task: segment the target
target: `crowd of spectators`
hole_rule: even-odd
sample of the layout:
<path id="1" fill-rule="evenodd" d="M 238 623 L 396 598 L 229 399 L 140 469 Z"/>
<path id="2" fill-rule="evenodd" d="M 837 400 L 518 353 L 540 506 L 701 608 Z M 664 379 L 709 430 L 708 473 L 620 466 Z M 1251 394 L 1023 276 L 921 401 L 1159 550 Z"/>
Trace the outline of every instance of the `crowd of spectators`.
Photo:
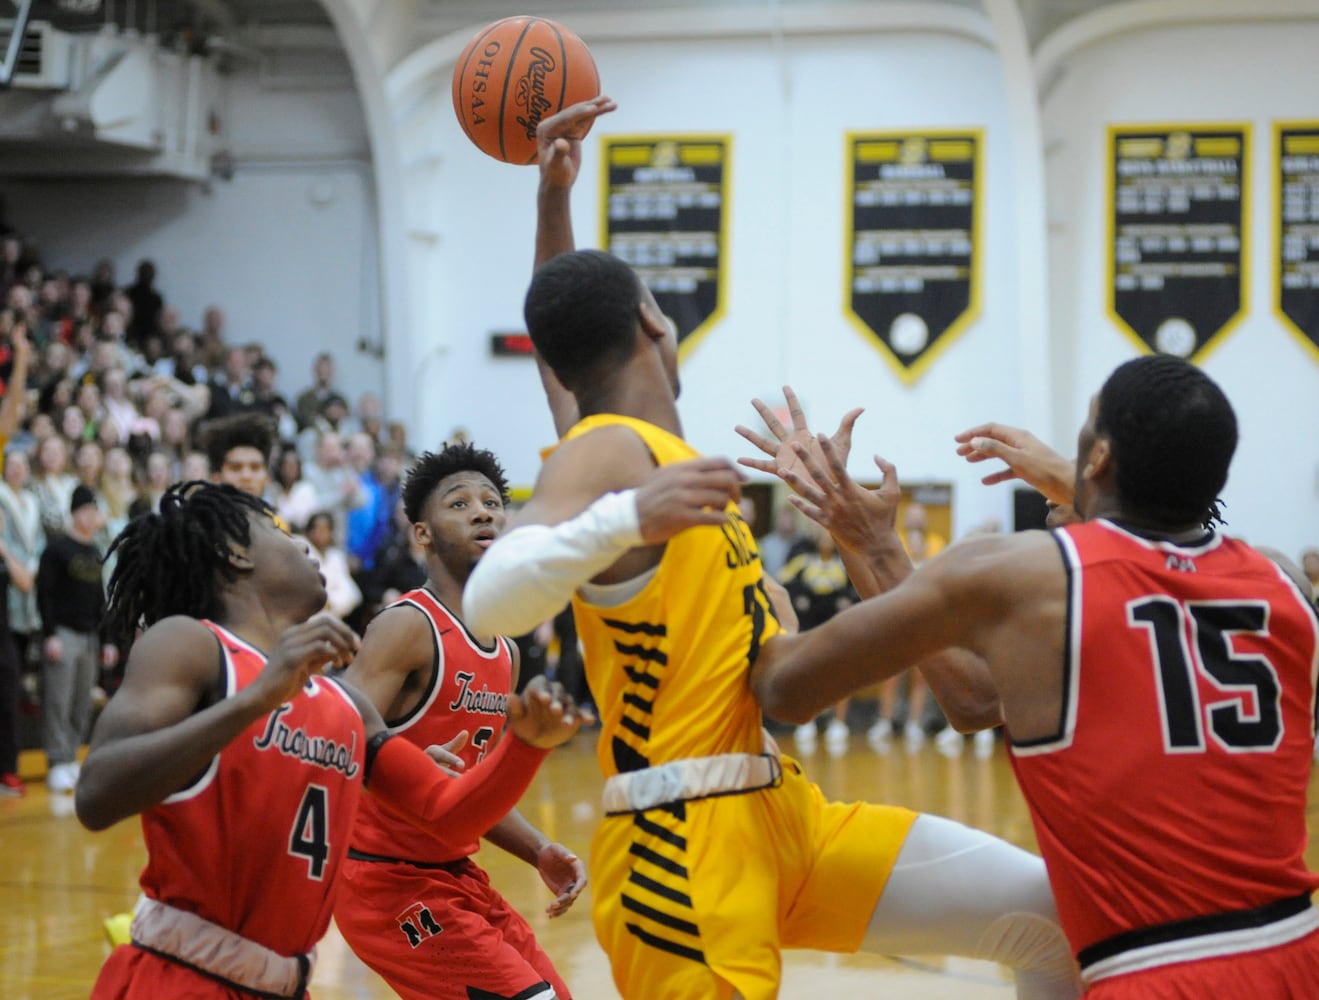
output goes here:
<path id="1" fill-rule="evenodd" d="M 259 341 L 232 338 L 221 307 L 211 306 L 190 326 L 158 285 L 154 263 L 141 261 L 131 282 L 119 283 L 112 262 L 103 259 L 86 275 L 48 267 L 15 232 L 0 233 L 0 445 L 4 458 L 0 500 L 0 794 L 23 794 L 17 771 L 20 716 L 40 716 L 52 790 L 71 791 L 78 774 L 67 745 L 89 721 L 84 694 L 100 700 L 113 690 L 119 668 L 115 649 L 102 646 L 88 687 L 84 648 L 70 664 L 69 622 L 57 620 L 70 603 L 61 593 L 91 571 L 75 558 L 84 543 L 104 558 L 120 529 L 136 514 L 156 509 L 166 487 L 173 482 L 210 478 L 214 468 L 205 448 L 208 429 L 239 414 L 256 414 L 268 421 L 274 441 L 265 496 L 292 532 L 307 534 L 332 580 L 332 609 L 359 627 L 381 603 L 422 582 L 425 572 L 399 511 L 400 477 L 413 458 L 405 425 L 386 420 L 379 396 L 363 393 L 353 406 L 337 385 L 335 358 L 327 352 L 315 357 L 310 385 L 287 395 L 276 362 Z M 113 570 L 112 558 L 95 567 L 102 587 Z"/>

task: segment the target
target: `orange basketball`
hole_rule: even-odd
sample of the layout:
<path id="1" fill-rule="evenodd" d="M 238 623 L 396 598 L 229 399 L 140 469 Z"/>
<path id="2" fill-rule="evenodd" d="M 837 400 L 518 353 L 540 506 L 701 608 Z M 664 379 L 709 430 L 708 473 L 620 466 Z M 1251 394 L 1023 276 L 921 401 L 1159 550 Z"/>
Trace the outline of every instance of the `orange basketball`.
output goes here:
<path id="1" fill-rule="evenodd" d="M 589 50 L 579 37 L 556 22 L 532 16 L 515 16 L 496 21 L 478 32 L 463 50 L 455 66 L 452 88 L 454 107 L 462 129 L 479 149 L 500 161 L 516 164 L 531 164 L 537 159 L 536 128 L 540 121 L 569 105 L 596 97 L 600 91 L 598 71 Z"/>

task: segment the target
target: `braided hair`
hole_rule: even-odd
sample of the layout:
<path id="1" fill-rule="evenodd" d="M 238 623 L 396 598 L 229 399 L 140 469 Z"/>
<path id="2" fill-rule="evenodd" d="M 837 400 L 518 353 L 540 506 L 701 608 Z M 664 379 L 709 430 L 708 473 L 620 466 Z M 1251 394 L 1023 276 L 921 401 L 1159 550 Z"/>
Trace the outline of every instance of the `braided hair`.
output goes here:
<path id="1" fill-rule="evenodd" d="M 173 614 L 206 619 L 220 614 L 219 581 L 235 581 L 241 572 L 230 562 L 230 542 L 246 547 L 251 541 L 250 513 L 271 515 L 271 508 L 261 499 L 230 485 L 197 480 L 171 486 L 161 498 L 159 513 L 144 514 L 130 521 L 114 541 L 109 552 L 118 556 L 107 590 L 105 625 L 107 635 L 126 655 L 140 628 L 144 629 Z"/>

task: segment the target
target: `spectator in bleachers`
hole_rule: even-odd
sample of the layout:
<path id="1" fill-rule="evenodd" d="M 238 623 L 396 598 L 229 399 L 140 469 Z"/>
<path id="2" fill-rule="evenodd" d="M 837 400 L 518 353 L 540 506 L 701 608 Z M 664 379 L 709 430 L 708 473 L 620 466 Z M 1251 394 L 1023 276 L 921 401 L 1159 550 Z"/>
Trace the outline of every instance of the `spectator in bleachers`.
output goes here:
<path id="1" fill-rule="evenodd" d="M 292 531 L 299 533 L 304 531 L 312 513 L 318 509 L 318 497 L 315 487 L 304 479 L 301 458 L 292 442 L 285 441 L 281 443 L 278 457 L 275 462 L 275 474 L 268 492 L 271 502 L 279 515 Z"/>
<path id="2" fill-rule="evenodd" d="M 322 433 L 316 443 L 314 460 L 303 465 L 303 478 L 315 489 L 317 497 L 316 510 L 331 513 L 335 526 L 335 545 L 343 548 L 347 513 L 361 506 L 367 501 L 357 474 L 347 463 L 347 457 L 339 434 L 330 430 Z"/>
<path id="3" fill-rule="evenodd" d="M 299 453 L 306 465 L 314 461 L 317 442 L 325 433 L 333 433 L 339 436 L 341 440 L 346 437 L 345 427 L 350 411 L 346 399 L 338 394 L 329 394 L 322 400 L 319 412 L 309 425 L 303 428 L 298 435 L 297 442 Z"/>
<path id="4" fill-rule="evenodd" d="M 320 352 L 314 359 L 312 369 L 313 382 L 310 386 L 298 394 L 295 400 L 294 415 L 300 431 L 310 427 L 321 414 L 323 404 L 326 398 L 332 395 L 343 396 L 335 385 L 336 367 L 333 355 L 328 352 Z"/>
<path id="5" fill-rule="evenodd" d="M 170 482 L 181 480 L 184 460 L 188 453 L 192 451 L 192 436 L 189 423 L 184 412 L 176 407 L 168 407 L 161 418 L 159 447 L 169 465 Z"/>
<path id="6" fill-rule="evenodd" d="M 31 476 L 29 455 L 21 446 L 12 443 L 5 449 L 3 475 L 0 481 L 0 513 L 4 520 L 3 541 L 12 556 L 20 562 L 28 574 L 34 578 L 46 541 L 37 496 L 28 488 Z M 10 586 L 8 598 L 9 627 L 19 650 L 20 663 L 26 661 L 27 649 L 32 637 L 40 635 L 40 623 L 34 587 Z"/>
<path id="7" fill-rule="evenodd" d="M 39 447 L 31 484 L 31 488 L 38 501 L 43 527 L 48 541 L 64 532 L 68 521 L 69 505 L 77 481 L 70 471 L 69 444 L 62 434 L 54 433 L 42 441 Z"/>
<path id="8" fill-rule="evenodd" d="M 143 486 L 129 516 L 134 517 L 142 513 L 158 513 L 161 498 L 170 484 L 176 480 L 172 473 L 170 460 L 163 450 L 157 448 L 148 453 L 144 463 Z"/>
<path id="9" fill-rule="evenodd" d="M 225 350 L 222 369 L 212 374 L 208 382 L 210 390 L 210 402 L 206 415 L 207 420 L 225 417 L 249 408 L 254 399 L 249 368 L 247 351 L 240 347 L 230 347 Z"/>
<path id="10" fill-rule="evenodd" d="M 71 445 L 75 446 L 89 439 L 89 431 L 94 431 L 94 425 L 89 427 L 85 414 L 81 408 L 74 403 L 64 407 L 60 414 L 59 431 Z"/>
<path id="11" fill-rule="evenodd" d="M 179 475 L 180 480 L 186 482 L 197 480 L 207 480 L 210 476 L 210 467 L 208 457 L 205 452 L 194 448 L 184 456 Z"/>
<path id="12" fill-rule="evenodd" d="M 93 271 L 90 284 L 92 296 L 94 313 L 103 312 L 117 288 L 115 263 L 107 258 L 103 258 L 96 263 Z"/>
<path id="13" fill-rule="evenodd" d="M 363 587 L 365 601 L 378 608 L 395 601 L 404 593 L 422 587 L 427 577 L 424 547 L 417 542 L 400 497 L 394 507 L 388 534 L 375 555 L 375 569 L 367 578 L 367 585 Z"/>
<path id="14" fill-rule="evenodd" d="M 99 494 L 100 481 L 104 467 L 104 451 L 96 441 L 87 441 L 78 444 L 74 451 L 73 464 L 74 475 L 78 483 L 91 490 L 102 510 L 102 516 L 106 513 L 102 499 Z"/>
<path id="15" fill-rule="evenodd" d="M 105 452 L 103 466 L 98 486 L 98 492 L 103 505 L 108 539 L 113 540 L 131 517 L 130 510 L 139 493 L 133 461 L 127 450 L 122 447 L 113 447 Z"/>
<path id="16" fill-rule="evenodd" d="M 135 283 L 124 290 L 132 304 L 133 316 L 126 333 L 126 340 L 129 346 L 138 349 L 146 338 L 159 332 L 159 319 L 164 306 L 164 298 L 154 286 L 157 271 L 154 262 L 145 258 L 137 266 Z"/>
<path id="17" fill-rule="evenodd" d="M 265 497 L 270 481 L 270 463 L 275 442 L 274 425 L 266 415 L 254 411 L 238 413 L 202 424 L 200 436 L 207 455 L 213 481 L 229 484 L 258 497 Z"/>
<path id="18" fill-rule="evenodd" d="M 346 418 L 341 429 L 346 434 L 362 432 L 370 436 L 378 448 L 386 443 L 387 432 L 382 403 L 378 395 L 373 392 L 363 392 L 359 398 L 356 409 Z"/>
<path id="19" fill-rule="evenodd" d="M 298 430 L 296 420 L 286 399 L 279 392 L 276 384 L 278 371 L 276 364 L 271 358 L 263 355 L 255 363 L 252 368 L 252 396 L 249 408 L 265 414 L 274 422 L 279 440 L 290 440 L 295 438 Z"/>
<path id="20" fill-rule="evenodd" d="M 312 515 L 308 522 L 305 536 L 320 567 L 320 571 L 326 582 L 327 601 L 326 610 L 342 619 L 348 618 L 362 601 L 362 593 L 350 572 L 346 552 L 335 543 L 336 528 L 333 516 L 325 511 L 318 511 Z"/>
<path id="21" fill-rule="evenodd" d="M 8 526 L 0 523 L 0 795 L 13 797 L 25 794 L 25 787 L 18 775 L 18 762 L 21 745 L 19 737 L 19 703 L 21 686 L 22 664 L 16 644 L 11 635 L 8 611 L 10 594 L 17 592 L 30 591 L 33 586 L 33 577 L 23 561 L 4 541 Z"/>
<path id="22" fill-rule="evenodd" d="M 77 751 L 88 735 L 93 706 L 92 695 L 102 663 L 112 665 L 113 654 L 100 643 L 99 632 L 104 606 L 101 553 L 93 541 L 103 522 L 94 492 L 81 484 L 72 491 L 69 510 L 69 532 L 50 539 L 40 561 L 37 577 L 37 591 L 43 631 L 43 675 L 42 680 L 43 740 L 48 762 L 48 786 L 52 792 L 73 792 L 78 776 Z"/>

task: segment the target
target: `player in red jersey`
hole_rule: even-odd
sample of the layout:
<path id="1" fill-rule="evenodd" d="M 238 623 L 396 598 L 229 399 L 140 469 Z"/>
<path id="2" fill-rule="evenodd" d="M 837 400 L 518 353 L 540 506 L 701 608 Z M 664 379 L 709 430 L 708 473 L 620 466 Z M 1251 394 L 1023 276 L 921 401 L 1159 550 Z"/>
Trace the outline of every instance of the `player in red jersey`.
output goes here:
<path id="1" fill-rule="evenodd" d="M 1189 363 L 1164 355 L 1127 361 L 1106 380 L 1079 435 L 1072 490 L 1039 444 L 987 426 L 958 436 L 966 458 L 1007 457 L 1013 473 L 1034 481 L 1057 503 L 1073 502 L 1083 522 L 1053 531 L 968 539 L 913 573 L 892 530 L 897 485 L 885 463 L 886 483 L 874 493 L 856 485 L 825 438 L 817 451 L 789 441 L 779 465 L 810 514 L 863 554 L 877 587 L 900 584 L 808 633 L 770 641 L 753 669 L 752 686 L 801 714 L 951 648 L 970 660 L 965 682 L 999 698 L 1017 778 L 1027 800 L 1066 932 L 1095 999 L 1178 1000 L 1234 996 L 1281 1000 L 1312 995 L 1319 980 L 1319 917 L 1310 898 L 1319 880 L 1304 864 L 1306 800 L 1315 727 L 1319 619 L 1304 594 L 1300 572 L 1213 530 L 1237 437 L 1236 415 L 1218 386 Z M 787 469 L 788 453 L 805 469 Z"/>
<path id="2" fill-rule="evenodd" d="M 82 823 L 96 831 L 140 812 L 148 854 L 132 931 L 133 944 L 115 949 L 98 979 L 93 997 L 305 997 L 317 943 L 328 927 L 336 884 L 363 786 L 419 823 L 439 824 L 470 837 L 504 814 L 525 788 L 547 748 L 569 738 L 580 721 L 571 703 L 547 685 L 508 705 L 517 739 L 506 739 L 482 765 L 455 781 L 406 740 L 393 739 L 367 698 L 319 672 L 327 664 L 348 662 L 360 644 L 349 628 L 318 611 L 325 601 L 324 583 L 304 544 L 278 529 L 265 503 L 229 485 L 192 483 L 167 491 L 159 512 L 136 519 L 116 540 L 117 565 L 110 584 L 107 626 L 130 653 L 123 683 L 99 718 L 75 797 Z"/>
<path id="3" fill-rule="evenodd" d="M 555 895 L 547 910 L 552 917 L 567 911 L 586 883 L 585 866 L 569 849 L 546 838 L 514 810 L 488 830 L 460 832 L 442 828 L 423 833 L 367 800 L 358 818 L 335 912 L 337 926 L 354 951 L 404 997 L 467 1000 L 471 995 L 565 1000 L 571 995 L 526 922 L 490 884 L 485 872 L 472 860 L 479 834 L 535 867 Z M 424 587 L 406 594 L 372 620 L 346 678 L 369 697 L 394 731 L 422 748 L 468 734 L 459 754 L 469 768 L 494 748 L 505 726 L 505 703 L 517 684 L 518 648 L 505 637 L 472 635 L 459 616 L 463 586 L 474 565 L 504 527 L 508 483 L 494 454 L 467 444 L 453 444 L 419 458 L 407 477 L 402 500 L 415 537 L 426 553 L 428 578 Z M 429 923 L 418 923 L 410 914 L 428 912 Z"/>

